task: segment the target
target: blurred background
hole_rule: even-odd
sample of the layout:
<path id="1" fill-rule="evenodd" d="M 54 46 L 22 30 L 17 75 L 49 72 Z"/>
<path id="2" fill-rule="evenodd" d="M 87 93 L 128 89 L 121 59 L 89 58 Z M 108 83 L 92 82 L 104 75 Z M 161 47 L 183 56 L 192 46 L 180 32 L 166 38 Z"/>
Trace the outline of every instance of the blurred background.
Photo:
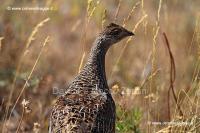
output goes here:
<path id="1" fill-rule="evenodd" d="M 123 133 L 157 132 L 170 126 L 162 122 L 178 121 L 176 120 L 189 122 L 196 120 L 193 124 L 186 124 L 184 129 L 179 129 L 176 131 L 199 131 L 199 123 L 197 121 L 200 111 L 199 99 L 200 99 L 199 79 L 200 61 L 199 63 L 200 25 L 200 1 L 176 0 L 86 0 L 50 0 L 46 1 L 36 0 L 1 0 L 0 11 L 0 126 L 1 132 L 47 132 L 48 128 L 49 114 L 52 106 L 61 90 L 65 88 L 79 71 L 82 65 L 87 61 L 87 57 L 94 39 L 103 28 L 111 22 L 124 26 L 136 34 L 133 38 L 126 39 L 115 45 L 108 52 L 106 58 L 106 66 L 107 80 L 117 105 L 117 115 L 116 132 Z M 163 33 L 165 33 L 169 42 L 170 50 L 168 47 Z M 168 93 L 173 87 L 176 95 L 175 100 L 172 92 Z M 173 68 L 173 60 L 176 64 Z"/>

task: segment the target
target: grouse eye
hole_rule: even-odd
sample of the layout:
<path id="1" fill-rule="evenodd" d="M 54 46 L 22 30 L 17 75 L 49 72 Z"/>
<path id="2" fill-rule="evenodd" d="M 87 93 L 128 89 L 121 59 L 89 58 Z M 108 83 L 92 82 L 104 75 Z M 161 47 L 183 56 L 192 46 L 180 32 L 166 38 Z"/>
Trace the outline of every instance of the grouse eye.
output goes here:
<path id="1" fill-rule="evenodd" d="M 120 34 L 122 30 L 120 29 L 113 29 L 111 32 L 112 35 L 116 35 Z"/>

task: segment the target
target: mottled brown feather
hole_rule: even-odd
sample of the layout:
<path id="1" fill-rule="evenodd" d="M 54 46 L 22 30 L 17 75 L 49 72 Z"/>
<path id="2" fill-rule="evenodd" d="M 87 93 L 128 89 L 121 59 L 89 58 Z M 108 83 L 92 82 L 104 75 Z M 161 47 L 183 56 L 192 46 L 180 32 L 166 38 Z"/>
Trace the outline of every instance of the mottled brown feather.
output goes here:
<path id="1" fill-rule="evenodd" d="M 113 99 L 110 93 L 106 78 L 105 69 L 105 57 L 106 53 L 110 46 L 118 42 L 125 37 L 133 35 L 133 33 L 118 25 L 112 23 L 107 26 L 103 32 L 99 34 L 94 43 L 91 50 L 88 60 L 83 69 L 75 78 L 66 90 L 64 94 L 58 98 L 52 110 L 50 121 L 50 127 L 49 132 L 58 133 L 115 133 L 115 104 Z"/>

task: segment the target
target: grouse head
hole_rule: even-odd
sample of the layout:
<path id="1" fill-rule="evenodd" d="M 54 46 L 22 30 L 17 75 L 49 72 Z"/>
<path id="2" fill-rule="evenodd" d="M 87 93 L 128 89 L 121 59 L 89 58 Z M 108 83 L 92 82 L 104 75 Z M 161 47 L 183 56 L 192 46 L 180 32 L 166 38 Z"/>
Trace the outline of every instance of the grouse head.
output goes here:
<path id="1" fill-rule="evenodd" d="M 106 26 L 102 33 L 100 33 L 101 40 L 106 42 L 108 42 L 106 43 L 111 45 L 118 42 L 124 38 L 129 36 L 133 36 L 134 34 L 133 32 L 129 31 L 123 27 L 119 25 L 112 23 L 111 23 L 107 26 Z"/>

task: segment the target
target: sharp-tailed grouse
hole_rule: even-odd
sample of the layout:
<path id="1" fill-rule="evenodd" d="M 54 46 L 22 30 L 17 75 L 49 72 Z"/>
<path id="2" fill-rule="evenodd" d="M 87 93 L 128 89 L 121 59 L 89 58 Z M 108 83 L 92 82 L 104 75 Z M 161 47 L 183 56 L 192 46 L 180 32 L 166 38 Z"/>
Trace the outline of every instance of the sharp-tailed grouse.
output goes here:
<path id="1" fill-rule="evenodd" d="M 94 42 L 87 62 L 80 73 L 76 77 L 65 91 L 63 95 L 59 97 L 53 108 L 51 115 L 50 122 L 50 127 L 49 131 L 55 133 L 115 133 L 115 104 L 110 92 L 109 89 L 106 78 L 105 67 L 105 57 L 106 53 L 111 46 L 126 37 L 134 35 L 133 33 L 118 25 L 113 23 L 111 23 L 104 29 L 102 33 L 99 34 Z"/>

